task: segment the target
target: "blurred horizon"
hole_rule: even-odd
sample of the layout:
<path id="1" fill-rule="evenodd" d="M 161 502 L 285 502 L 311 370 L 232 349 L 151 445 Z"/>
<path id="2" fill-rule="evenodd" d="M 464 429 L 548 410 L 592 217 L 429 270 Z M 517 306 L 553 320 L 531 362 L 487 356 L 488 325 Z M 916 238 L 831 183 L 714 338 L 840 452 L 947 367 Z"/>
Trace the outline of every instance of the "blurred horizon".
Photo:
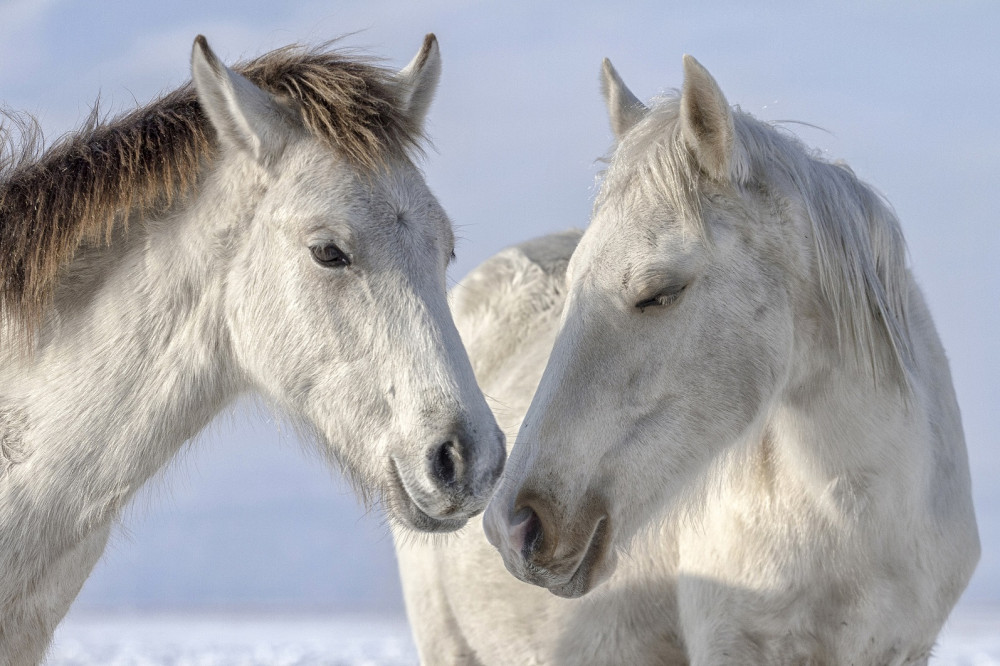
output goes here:
<path id="1" fill-rule="evenodd" d="M 587 224 L 601 157 L 613 143 L 597 81 L 601 60 L 608 56 L 636 96 L 644 100 L 681 84 L 681 55 L 690 52 L 712 72 L 730 102 L 766 121 L 799 121 L 785 126 L 828 159 L 842 159 L 889 200 L 902 221 L 912 268 L 925 294 L 951 362 L 969 449 L 983 557 L 962 604 L 1000 606 L 1000 408 L 1000 364 L 996 331 L 1000 329 L 1000 229 L 993 200 L 1000 166 L 1000 130 L 995 119 L 1000 97 L 1000 4 L 983 1 L 890 3 L 851 1 L 821 7 L 785 1 L 754 5 L 722 0 L 702 3 L 639 2 L 620 7 L 605 3 L 505 3 L 503 8 L 448 0 L 426 2 L 222 2 L 130 3 L 119 0 L 90 5 L 62 0 L 0 0 L 0 104 L 36 115 L 50 140 L 80 125 L 99 96 L 102 109 L 121 112 L 186 82 L 192 40 L 202 33 L 227 64 L 294 42 L 317 44 L 342 35 L 341 43 L 402 68 L 417 51 L 426 32 L 438 34 L 444 70 L 427 126 L 434 146 L 422 164 L 429 184 L 456 225 L 459 245 L 449 284 L 504 247 L 542 234 Z M 73 608 L 77 611 L 199 609 L 402 613 L 402 603 L 391 538 L 380 511 L 361 508 L 345 482 L 266 410 L 244 400 L 220 418 L 138 496 Z"/>

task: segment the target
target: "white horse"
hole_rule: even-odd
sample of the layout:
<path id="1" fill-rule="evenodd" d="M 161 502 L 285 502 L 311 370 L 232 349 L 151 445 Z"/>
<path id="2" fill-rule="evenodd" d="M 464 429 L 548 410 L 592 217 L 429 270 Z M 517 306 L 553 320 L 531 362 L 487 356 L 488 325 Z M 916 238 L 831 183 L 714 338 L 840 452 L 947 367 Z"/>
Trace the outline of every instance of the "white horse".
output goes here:
<path id="1" fill-rule="evenodd" d="M 901 228 L 886 204 L 847 169 L 815 159 L 797 140 L 730 107 L 712 77 L 693 58 L 686 58 L 683 91 L 646 108 L 605 63 L 603 87 L 618 142 L 595 205 L 593 220 L 570 258 L 573 242 L 547 238 L 489 261 L 454 292 L 456 319 L 481 384 L 504 427 L 525 420 L 484 520 L 486 532 L 514 576 L 543 587 L 527 587 L 502 576 L 501 560 L 470 527 L 449 538 L 401 544 L 400 557 L 408 609 L 425 663 L 925 664 L 938 631 L 972 574 L 979 552 L 963 435 L 947 364 L 927 309 L 905 265 Z"/>
<path id="2" fill-rule="evenodd" d="M 453 530 L 484 508 L 504 462 L 503 437 L 479 390 L 446 304 L 445 273 L 454 242 L 450 223 L 410 158 L 421 142 L 423 121 L 439 77 L 441 56 L 431 34 L 413 61 L 397 74 L 326 51 L 284 48 L 247 63 L 238 75 L 223 65 L 199 36 L 192 54 L 193 84 L 106 125 L 94 120 L 82 131 L 42 153 L 37 138 L 8 136 L 0 182 L 0 324 L 0 665 L 27 664 L 41 660 L 52 633 L 105 547 L 111 525 L 137 489 L 223 408 L 242 393 L 257 392 L 319 441 L 327 456 L 343 465 L 363 494 L 383 500 L 391 521 L 419 531 Z"/>

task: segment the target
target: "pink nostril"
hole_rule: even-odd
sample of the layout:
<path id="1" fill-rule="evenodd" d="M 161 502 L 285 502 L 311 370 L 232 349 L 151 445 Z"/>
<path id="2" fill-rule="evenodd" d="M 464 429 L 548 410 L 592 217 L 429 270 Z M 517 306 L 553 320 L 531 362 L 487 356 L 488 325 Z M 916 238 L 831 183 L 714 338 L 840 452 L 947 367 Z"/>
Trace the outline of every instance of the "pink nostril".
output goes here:
<path id="1" fill-rule="evenodd" d="M 542 525 L 537 513 L 529 506 L 524 506 L 513 515 L 509 535 L 511 549 L 520 554 L 525 560 L 530 559 L 533 553 L 539 548 L 542 538 Z"/>
<path id="2" fill-rule="evenodd" d="M 513 513 L 504 509 L 495 495 L 485 514 L 483 524 L 485 535 L 490 544 L 499 550 L 506 561 L 510 558 L 529 560 L 535 555 L 541 546 L 544 532 L 542 521 L 537 513 L 531 506 L 525 505 Z"/>

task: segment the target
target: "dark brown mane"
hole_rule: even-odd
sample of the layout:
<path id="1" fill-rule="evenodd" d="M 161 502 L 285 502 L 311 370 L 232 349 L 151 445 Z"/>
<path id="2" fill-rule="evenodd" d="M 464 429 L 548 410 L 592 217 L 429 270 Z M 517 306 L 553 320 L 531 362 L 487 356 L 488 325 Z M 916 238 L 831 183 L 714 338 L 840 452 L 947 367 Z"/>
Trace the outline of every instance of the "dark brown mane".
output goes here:
<path id="1" fill-rule="evenodd" d="M 200 168 L 215 155 L 215 137 L 189 83 L 141 108 L 105 122 L 100 121 L 96 110 L 84 127 L 44 150 L 35 121 L 6 113 L 0 115 L 0 330 L 5 319 L 28 329 L 36 325 L 55 286 L 60 268 L 70 261 L 81 244 L 109 243 L 113 230 L 133 215 L 154 215 L 167 209 L 196 185 Z M 408 153 L 417 148 L 420 135 L 401 108 L 391 72 L 326 48 L 309 50 L 293 46 L 275 50 L 234 69 L 296 110 L 302 122 L 311 132 L 357 166 L 366 170 L 376 169 L 388 156 Z"/>

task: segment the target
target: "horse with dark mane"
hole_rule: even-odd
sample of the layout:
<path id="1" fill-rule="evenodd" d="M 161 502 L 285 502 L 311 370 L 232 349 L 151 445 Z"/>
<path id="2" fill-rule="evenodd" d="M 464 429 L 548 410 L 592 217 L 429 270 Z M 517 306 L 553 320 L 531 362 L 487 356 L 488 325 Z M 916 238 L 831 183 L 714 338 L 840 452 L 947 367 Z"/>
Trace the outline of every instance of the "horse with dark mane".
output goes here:
<path id="1" fill-rule="evenodd" d="M 193 83 L 109 123 L 93 118 L 84 129 L 44 150 L 28 122 L 17 139 L 9 121 L 0 173 L 0 664 L 38 663 L 55 628 L 103 551 L 113 522 L 137 489 L 220 411 L 241 394 L 258 393 L 318 441 L 327 456 L 348 471 L 363 496 L 383 500 L 390 520 L 417 531 L 453 530 L 484 507 L 503 463 L 503 439 L 475 381 L 447 307 L 444 276 L 455 243 L 450 223 L 413 161 L 441 67 L 436 39 L 429 34 L 415 60 L 397 74 L 329 50 L 279 49 L 231 71 L 197 38 L 192 57 Z"/>

